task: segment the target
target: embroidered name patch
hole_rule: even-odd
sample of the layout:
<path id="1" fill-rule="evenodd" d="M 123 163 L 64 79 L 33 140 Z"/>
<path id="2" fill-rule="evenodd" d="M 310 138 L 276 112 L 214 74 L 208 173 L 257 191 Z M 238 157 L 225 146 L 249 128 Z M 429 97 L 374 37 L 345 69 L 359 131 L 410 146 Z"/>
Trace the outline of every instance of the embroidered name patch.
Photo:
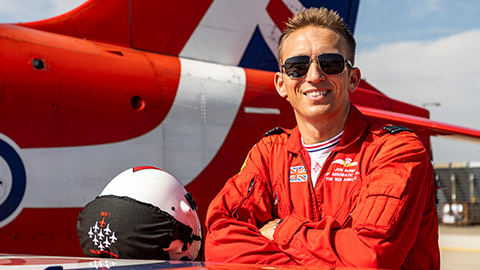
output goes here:
<path id="1" fill-rule="evenodd" d="M 345 160 L 341 159 L 338 159 L 332 162 L 332 165 L 328 172 L 325 175 L 325 180 L 333 182 L 353 182 L 357 180 L 360 174 L 358 167 L 358 162 L 352 162 L 352 159 L 346 158 Z"/>

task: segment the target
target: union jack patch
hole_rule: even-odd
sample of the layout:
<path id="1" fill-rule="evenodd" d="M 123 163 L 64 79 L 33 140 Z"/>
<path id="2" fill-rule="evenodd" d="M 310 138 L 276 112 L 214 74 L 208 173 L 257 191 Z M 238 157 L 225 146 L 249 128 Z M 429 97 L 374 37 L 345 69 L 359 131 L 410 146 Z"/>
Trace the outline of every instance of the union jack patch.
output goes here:
<path id="1" fill-rule="evenodd" d="M 289 172 L 289 182 L 306 182 L 307 180 L 307 174 L 304 166 L 293 166 L 295 167 L 290 167 Z"/>

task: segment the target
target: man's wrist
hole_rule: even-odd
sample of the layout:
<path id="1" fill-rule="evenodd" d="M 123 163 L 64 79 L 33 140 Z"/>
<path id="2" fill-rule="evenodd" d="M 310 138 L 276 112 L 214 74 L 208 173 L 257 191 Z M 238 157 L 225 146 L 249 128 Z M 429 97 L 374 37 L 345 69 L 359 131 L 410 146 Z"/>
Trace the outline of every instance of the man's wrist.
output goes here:
<path id="1" fill-rule="evenodd" d="M 283 220 L 284 219 L 279 219 L 273 228 L 274 233 L 275 231 L 278 226 Z"/>

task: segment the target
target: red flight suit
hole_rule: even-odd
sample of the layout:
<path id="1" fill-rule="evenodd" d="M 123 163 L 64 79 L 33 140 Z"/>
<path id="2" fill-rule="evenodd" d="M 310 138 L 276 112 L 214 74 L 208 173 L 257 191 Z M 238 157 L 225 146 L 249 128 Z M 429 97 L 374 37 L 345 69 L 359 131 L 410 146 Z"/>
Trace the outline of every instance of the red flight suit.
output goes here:
<path id="1" fill-rule="evenodd" d="M 439 269 L 440 263 L 438 240 L 438 223 L 432 165 L 428 153 L 418 137 L 411 131 L 392 132 L 382 129 L 385 125 L 369 122 L 352 104 L 341 141 L 324 163 L 315 187 L 311 185 L 309 155 L 302 145 L 298 127 L 281 133 L 263 137 L 251 150 L 240 173 L 230 178 L 209 207 L 206 220 L 207 234 L 205 246 L 206 261 L 286 265 L 320 265 L 334 267 L 364 267 L 406 269 Z M 262 236 L 259 230 L 266 222 L 276 218 L 282 219 L 275 231 L 273 242 Z"/>

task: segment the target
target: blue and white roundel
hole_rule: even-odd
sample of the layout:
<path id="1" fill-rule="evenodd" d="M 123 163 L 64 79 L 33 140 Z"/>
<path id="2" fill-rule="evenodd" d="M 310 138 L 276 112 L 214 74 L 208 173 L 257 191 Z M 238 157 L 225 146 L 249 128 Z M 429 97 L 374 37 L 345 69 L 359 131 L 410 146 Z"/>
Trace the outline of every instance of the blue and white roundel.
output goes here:
<path id="1" fill-rule="evenodd" d="M 26 187 L 26 174 L 24 165 L 20 157 L 12 147 L 4 141 L 0 139 L 0 158 L 3 159 L 11 173 L 11 183 L 7 183 L 7 180 L 1 177 L 5 172 L 1 172 L 0 176 L 0 190 L 3 190 L 0 194 L 0 224 L 11 215 L 12 215 L 19 206 L 24 196 Z"/>

